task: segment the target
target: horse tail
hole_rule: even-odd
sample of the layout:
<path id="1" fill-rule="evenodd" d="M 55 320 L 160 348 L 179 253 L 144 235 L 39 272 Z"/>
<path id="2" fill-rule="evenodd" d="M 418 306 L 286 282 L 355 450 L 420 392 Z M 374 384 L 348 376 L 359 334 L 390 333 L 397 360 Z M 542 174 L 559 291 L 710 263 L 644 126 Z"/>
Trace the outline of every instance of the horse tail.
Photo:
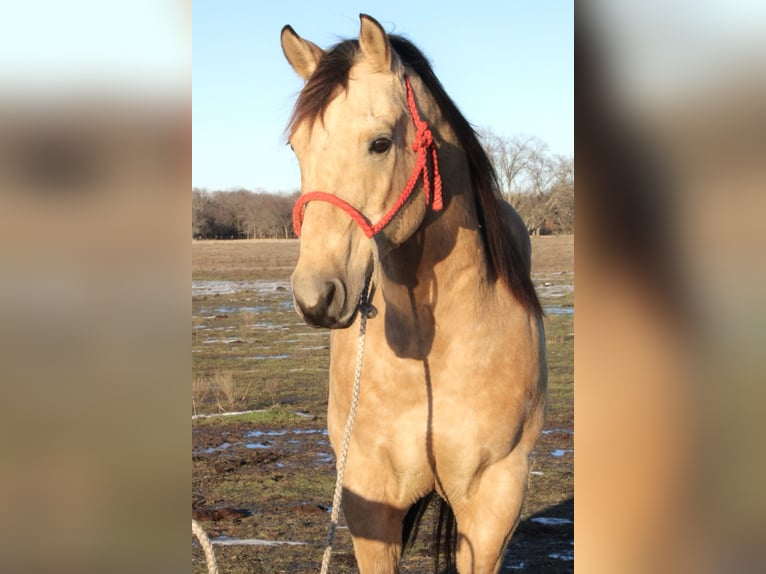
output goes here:
<path id="1" fill-rule="evenodd" d="M 435 492 L 433 491 L 428 494 L 419 500 L 409 508 L 403 520 L 402 541 L 402 555 L 407 549 L 411 549 L 415 542 L 422 519 L 434 496 Z"/>
<path id="2" fill-rule="evenodd" d="M 443 555 L 445 568 L 444 572 L 451 573 L 456 571 L 455 553 L 457 545 L 457 526 L 454 514 L 448 503 L 442 497 L 437 497 L 436 506 L 437 517 L 434 524 L 433 539 L 434 573 L 439 574 Z M 425 512 L 434 500 L 436 493 L 432 491 L 412 505 L 407 512 L 403 521 L 402 542 L 402 552 L 413 546 L 418 533 L 419 527 Z"/>
<path id="3" fill-rule="evenodd" d="M 437 574 L 440 572 L 440 558 L 443 553 L 445 564 L 445 572 L 450 573 L 457 572 L 456 566 L 455 555 L 457 544 L 457 525 L 455 516 L 449 504 L 443 498 L 439 498 L 438 505 L 438 518 L 435 525 L 434 534 L 434 550 L 435 568 L 434 572 Z"/>

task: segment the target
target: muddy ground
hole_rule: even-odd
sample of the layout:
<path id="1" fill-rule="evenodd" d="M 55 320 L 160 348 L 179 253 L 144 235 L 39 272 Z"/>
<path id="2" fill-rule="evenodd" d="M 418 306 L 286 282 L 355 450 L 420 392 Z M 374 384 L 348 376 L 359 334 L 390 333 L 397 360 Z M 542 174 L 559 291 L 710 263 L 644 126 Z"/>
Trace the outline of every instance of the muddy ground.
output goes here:
<path id="1" fill-rule="evenodd" d="M 328 332 L 306 327 L 292 310 L 288 277 L 298 252 L 296 242 L 242 242 L 197 242 L 193 245 L 192 328 L 193 383 L 192 388 L 192 513 L 214 541 L 221 573 L 318 572 L 330 515 L 335 459 L 326 434 Z M 571 238 L 540 238 L 534 242 L 536 266 L 533 278 L 546 311 L 550 394 L 548 420 L 532 458 L 528 493 L 521 521 L 504 560 L 502 572 L 573 573 L 573 464 L 574 442 L 573 415 L 573 283 Z M 418 540 L 403 560 L 403 573 L 431 572 L 429 515 L 425 516 Z M 350 537 L 342 522 L 336 537 L 331 572 L 356 572 Z M 206 573 L 205 558 L 196 540 L 192 539 L 192 572 Z M 209 416 L 233 411 L 256 411 L 232 416 Z"/>

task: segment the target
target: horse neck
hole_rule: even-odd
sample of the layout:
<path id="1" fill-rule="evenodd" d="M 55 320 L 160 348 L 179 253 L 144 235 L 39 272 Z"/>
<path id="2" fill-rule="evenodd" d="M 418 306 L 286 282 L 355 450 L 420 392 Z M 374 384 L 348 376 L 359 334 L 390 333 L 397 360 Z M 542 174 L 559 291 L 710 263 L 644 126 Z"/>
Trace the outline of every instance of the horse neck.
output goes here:
<path id="1" fill-rule="evenodd" d="M 418 230 L 398 248 L 392 251 L 381 261 L 383 274 L 383 292 L 387 305 L 401 308 L 428 307 L 432 313 L 438 302 L 444 302 L 457 293 L 457 288 L 466 284 L 466 279 L 470 279 L 472 289 L 476 289 L 476 282 L 487 282 L 487 268 L 484 245 L 480 233 L 474 195 L 466 157 L 448 126 L 437 124 L 433 129 L 439 138 L 438 159 L 443 182 L 444 208 L 439 212 L 428 212 Z"/>

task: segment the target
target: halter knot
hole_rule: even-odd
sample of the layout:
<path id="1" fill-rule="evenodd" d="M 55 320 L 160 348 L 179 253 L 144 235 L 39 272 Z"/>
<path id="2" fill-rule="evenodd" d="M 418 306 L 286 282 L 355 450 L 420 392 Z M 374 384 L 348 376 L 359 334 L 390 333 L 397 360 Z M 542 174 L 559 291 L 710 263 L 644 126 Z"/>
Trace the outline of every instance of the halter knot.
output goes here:
<path id="1" fill-rule="evenodd" d="M 425 122 L 421 122 L 417 128 L 415 139 L 412 145 L 413 150 L 417 152 L 421 150 L 425 150 L 433 144 L 433 136 L 431 131 Z"/>

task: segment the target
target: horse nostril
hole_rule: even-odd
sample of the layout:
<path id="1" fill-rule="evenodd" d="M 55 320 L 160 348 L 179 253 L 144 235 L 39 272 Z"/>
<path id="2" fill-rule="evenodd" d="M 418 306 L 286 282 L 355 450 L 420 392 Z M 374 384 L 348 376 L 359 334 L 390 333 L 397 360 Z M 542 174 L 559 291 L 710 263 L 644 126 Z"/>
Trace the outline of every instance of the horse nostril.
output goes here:
<path id="1" fill-rule="evenodd" d="M 294 283 L 294 294 L 297 305 L 300 309 L 300 313 L 309 324 L 322 327 L 331 327 L 335 326 L 342 313 L 344 304 L 344 291 L 342 283 L 337 280 L 322 282 L 315 282 L 311 281 Z"/>
<path id="2" fill-rule="evenodd" d="M 325 310 L 330 309 L 335 294 L 336 288 L 334 282 L 326 282 L 325 285 L 325 290 L 323 298 L 325 302 Z"/>
<path id="3" fill-rule="evenodd" d="M 340 280 L 332 280 L 324 284 L 323 298 L 324 302 L 323 311 L 328 324 L 334 324 L 340 317 L 343 312 L 345 301 L 345 292 L 344 287 Z"/>

